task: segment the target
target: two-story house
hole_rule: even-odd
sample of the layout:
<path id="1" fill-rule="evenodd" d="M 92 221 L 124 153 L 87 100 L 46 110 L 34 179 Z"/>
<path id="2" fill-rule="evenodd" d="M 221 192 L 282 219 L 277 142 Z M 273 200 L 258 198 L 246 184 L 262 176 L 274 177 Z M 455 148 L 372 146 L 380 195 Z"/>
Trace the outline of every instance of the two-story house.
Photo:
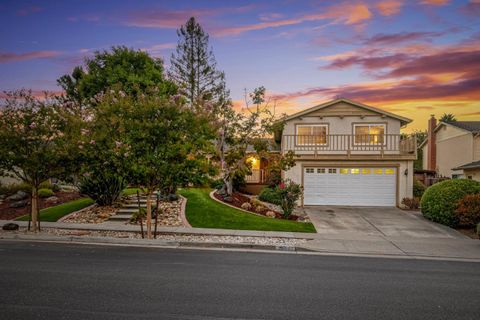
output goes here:
<path id="1" fill-rule="evenodd" d="M 426 140 L 419 146 L 423 153 L 423 169 L 427 170 L 434 171 L 441 177 L 454 178 L 468 178 L 480 181 L 480 121 L 466 121 L 442 122 L 437 123 L 433 114 L 428 123 L 428 135 Z"/>
<path id="2" fill-rule="evenodd" d="M 301 205 L 388 206 L 400 206 L 402 199 L 406 197 L 412 197 L 413 173 L 413 162 L 416 158 L 416 139 L 401 136 L 400 129 L 412 121 L 410 119 L 347 99 L 336 99 L 289 116 L 281 133 L 280 152 L 294 151 L 297 165 L 283 173 L 283 178 L 291 180 L 302 185 L 305 190 Z M 261 169 L 261 164 L 256 165 Z M 255 179 L 256 183 L 262 182 Z"/>

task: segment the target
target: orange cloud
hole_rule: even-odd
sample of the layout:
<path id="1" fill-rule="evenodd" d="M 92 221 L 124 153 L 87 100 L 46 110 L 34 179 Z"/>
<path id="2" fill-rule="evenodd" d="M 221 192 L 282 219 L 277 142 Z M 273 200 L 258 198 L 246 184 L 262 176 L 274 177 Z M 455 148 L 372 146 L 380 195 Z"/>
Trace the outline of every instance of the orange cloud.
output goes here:
<path id="1" fill-rule="evenodd" d="M 226 28 L 221 28 L 214 30 L 214 34 L 218 36 L 237 35 L 245 32 L 270 28 L 275 28 L 284 26 L 300 24 L 304 22 L 324 20 L 333 20 L 332 23 L 337 24 L 341 24 L 352 25 L 364 22 L 370 19 L 372 15 L 370 11 L 366 5 L 362 3 L 358 3 L 354 4 L 350 3 L 344 3 L 332 6 L 328 8 L 323 12 L 312 14 L 307 14 L 294 18 L 271 21 L 266 21 L 254 24 L 236 27 Z"/>
<path id="2" fill-rule="evenodd" d="M 419 2 L 422 4 L 429 5 L 431 5 L 440 6 L 448 4 L 449 0 L 423 0 Z"/>
<path id="3" fill-rule="evenodd" d="M 397 0 L 388 0 L 384 1 L 378 2 L 376 6 L 381 15 L 386 16 L 397 14 L 401 11 L 401 6 L 402 8 L 403 3 Z"/>
<path id="4" fill-rule="evenodd" d="M 50 58 L 58 56 L 62 53 L 58 51 L 33 51 L 31 52 L 23 53 L 21 54 L 5 52 L 0 52 L 0 63 L 5 63 L 21 61 L 42 58 Z"/>

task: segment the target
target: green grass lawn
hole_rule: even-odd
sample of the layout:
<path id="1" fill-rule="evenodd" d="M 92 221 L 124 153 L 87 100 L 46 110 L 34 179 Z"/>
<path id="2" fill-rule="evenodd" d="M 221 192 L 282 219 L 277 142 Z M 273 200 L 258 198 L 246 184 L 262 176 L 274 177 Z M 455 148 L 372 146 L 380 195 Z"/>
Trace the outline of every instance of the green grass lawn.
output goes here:
<path id="1" fill-rule="evenodd" d="M 122 191 L 122 196 L 127 196 L 136 194 L 138 190 L 142 195 L 143 191 L 139 188 L 127 188 Z"/>
<path id="2" fill-rule="evenodd" d="M 180 194 L 187 198 L 186 213 L 187 218 L 192 227 L 249 230 L 274 231 L 305 232 L 316 233 L 314 226 L 310 223 L 297 222 L 293 221 L 270 218 L 247 213 L 222 204 L 214 200 L 209 197 L 210 189 L 189 188 L 179 190 Z"/>
<path id="3" fill-rule="evenodd" d="M 80 198 L 66 203 L 51 207 L 40 210 L 40 221 L 54 222 L 66 215 L 84 208 L 94 203 L 93 199 L 87 198 Z M 29 215 L 25 215 L 18 218 L 15 220 L 24 221 L 29 221 Z"/>

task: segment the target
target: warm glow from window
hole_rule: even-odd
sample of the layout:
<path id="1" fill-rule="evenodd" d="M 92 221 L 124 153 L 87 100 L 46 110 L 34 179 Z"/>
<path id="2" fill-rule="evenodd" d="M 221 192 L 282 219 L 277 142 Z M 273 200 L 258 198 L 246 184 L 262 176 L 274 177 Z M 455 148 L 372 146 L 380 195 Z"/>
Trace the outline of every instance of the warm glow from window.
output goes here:
<path id="1" fill-rule="evenodd" d="M 385 174 L 389 174 L 388 175 L 394 174 L 395 170 L 394 172 L 394 169 L 385 169 Z"/>
<path id="2" fill-rule="evenodd" d="M 362 169 L 362 174 L 371 174 L 371 170 L 369 169 L 364 169 L 366 168 Z"/>
<path id="3" fill-rule="evenodd" d="M 360 169 L 356 168 L 352 168 L 351 170 L 351 174 L 359 174 L 360 173 Z"/>
<path id="4" fill-rule="evenodd" d="M 298 125 L 296 128 L 296 135 L 297 133 L 296 144 L 299 145 L 324 145 L 327 143 L 328 125 Z"/>
<path id="5" fill-rule="evenodd" d="M 350 169 L 345 168 L 341 168 L 340 170 L 340 174 L 348 174 L 348 170 Z"/>
<path id="6" fill-rule="evenodd" d="M 375 169 L 374 172 L 376 174 L 383 174 L 383 169 Z"/>
<path id="7" fill-rule="evenodd" d="M 254 169 L 259 169 L 260 167 L 260 163 L 259 159 L 255 158 L 257 157 L 251 156 L 247 158 L 247 162 L 251 164 L 253 170 Z"/>
<path id="8" fill-rule="evenodd" d="M 363 124 L 359 125 L 354 125 L 355 144 L 383 144 L 384 142 L 385 129 L 385 125 L 381 124 Z"/>

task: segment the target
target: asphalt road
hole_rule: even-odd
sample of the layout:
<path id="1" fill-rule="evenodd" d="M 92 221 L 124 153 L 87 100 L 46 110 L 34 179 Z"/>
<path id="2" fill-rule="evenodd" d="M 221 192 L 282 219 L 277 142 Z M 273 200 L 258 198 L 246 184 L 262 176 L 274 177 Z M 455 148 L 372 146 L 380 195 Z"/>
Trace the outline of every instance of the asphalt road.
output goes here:
<path id="1" fill-rule="evenodd" d="M 250 319 L 476 319 L 480 318 L 480 263 L 371 258 L 189 250 L 36 243 L 0 241 L 0 319 Z"/>

